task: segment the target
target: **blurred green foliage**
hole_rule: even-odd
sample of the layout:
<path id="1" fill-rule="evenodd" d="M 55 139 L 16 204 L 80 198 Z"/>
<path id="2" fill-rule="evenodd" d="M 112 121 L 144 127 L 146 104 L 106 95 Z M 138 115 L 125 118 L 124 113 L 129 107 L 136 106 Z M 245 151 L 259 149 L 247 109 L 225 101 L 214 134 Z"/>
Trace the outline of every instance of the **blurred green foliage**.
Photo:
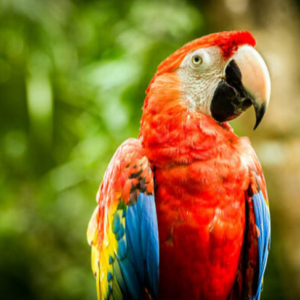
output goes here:
<path id="1" fill-rule="evenodd" d="M 85 234 L 88 222 L 94 208 L 96 192 L 110 158 L 120 143 L 129 137 L 137 137 L 145 90 L 160 61 L 184 43 L 201 34 L 201 14 L 187 3 L 180 1 L 131 1 L 101 0 L 97 1 L 45 0 L 0 0 L 0 7 L 0 144 L 0 199 L 0 299 L 96 299 L 95 283 L 90 268 L 90 248 L 86 242 Z"/>
<path id="2" fill-rule="evenodd" d="M 95 283 L 90 268 L 90 248 L 87 244 L 85 236 L 87 225 L 94 208 L 96 191 L 109 161 L 115 150 L 126 138 L 138 136 L 139 123 L 145 90 L 159 63 L 183 44 L 208 32 L 213 28 L 204 14 L 204 1 L 183 1 L 179 0 L 159 1 L 127 0 L 0 0 L 0 216 L 0 298 L 5 300 L 16 299 L 44 300 L 51 299 L 96 299 Z M 271 255 L 263 299 L 287 299 L 280 282 L 282 265 L 276 258 L 280 256 L 280 248 L 275 247 Z"/>

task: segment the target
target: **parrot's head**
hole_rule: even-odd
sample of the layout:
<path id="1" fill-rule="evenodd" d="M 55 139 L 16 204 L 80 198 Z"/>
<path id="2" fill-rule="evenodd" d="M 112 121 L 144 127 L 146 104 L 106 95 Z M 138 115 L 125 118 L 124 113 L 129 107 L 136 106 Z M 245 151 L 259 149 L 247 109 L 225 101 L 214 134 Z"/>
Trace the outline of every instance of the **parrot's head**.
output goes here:
<path id="1" fill-rule="evenodd" d="M 148 88 L 147 93 L 151 93 L 151 90 L 162 85 L 171 78 L 173 82 L 177 82 L 180 93 L 181 104 L 191 111 L 205 114 L 211 117 L 216 121 L 220 123 L 234 119 L 246 110 L 253 105 L 256 113 L 256 123 L 254 129 L 258 126 L 263 117 L 269 102 L 270 94 L 270 78 L 268 70 L 264 61 L 260 55 L 255 49 L 255 40 L 249 32 L 245 31 L 234 31 L 213 34 L 197 39 L 185 45 L 171 55 L 159 65 L 158 70 Z"/>

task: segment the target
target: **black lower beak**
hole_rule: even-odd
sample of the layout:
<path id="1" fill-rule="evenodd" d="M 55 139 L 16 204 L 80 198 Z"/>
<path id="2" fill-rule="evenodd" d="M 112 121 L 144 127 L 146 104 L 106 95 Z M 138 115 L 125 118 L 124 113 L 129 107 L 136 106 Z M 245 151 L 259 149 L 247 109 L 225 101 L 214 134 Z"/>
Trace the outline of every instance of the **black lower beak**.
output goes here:
<path id="1" fill-rule="evenodd" d="M 239 68 L 233 59 L 227 66 L 225 70 L 225 74 L 226 76 L 225 80 L 220 81 L 216 89 L 210 106 L 211 114 L 214 119 L 219 122 L 223 122 L 231 120 L 237 117 L 245 111 L 252 105 L 254 105 L 256 116 L 256 123 L 254 129 L 258 126 L 265 112 L 265 107 L 260 106 L 255 103 L 255 99 L 246 91 L 242 84 L 242 75 Z"/>
<path id="2" fill-rule="evenodd" d="M 261 121 L 266 111 L 266 106 L 265 104 L 259 105 L 254 104 L 254 106 L 256 117 L 256 124 L 255 122 L 254 131 L 257 128 Z"/>

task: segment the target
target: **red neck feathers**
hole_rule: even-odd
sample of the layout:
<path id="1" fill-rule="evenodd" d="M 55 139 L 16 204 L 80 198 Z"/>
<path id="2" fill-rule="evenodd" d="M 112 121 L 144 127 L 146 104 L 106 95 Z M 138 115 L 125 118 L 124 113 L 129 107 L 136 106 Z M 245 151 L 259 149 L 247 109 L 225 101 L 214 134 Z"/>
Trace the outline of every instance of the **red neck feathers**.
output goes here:
<path id="1" fill-rule="evenodd" d="M 222 152 L 222 146 L 230 142 L 234 141 L 236 137 L 227 123 L 220 125 L 210 117 L 203 114 L 188 109 L 181 91 L 182 87 L 178 76 L 175 71 L 179 66 L 184 58 L 188 53 L 197 49 L 213 46 L 220 46 L 224 57 L 229 57 L 237 50 L 238 46 L 246 44 L 254 46 L 256 41 L 248 31 L 233 31 L 219 33 L 208 35 L 190 42 L 175 52 L 159 65 L 157 72 L 150 83 L 146 92 L 147 94 L 144 105 L 140 131 L 140 138 L 143 145 L 148 152 L 148 156 L 156 166 L 163 164 L 188 164 L 195 160 L 201 160 L 208 159 Z"/>
<path id="2" fill-rule="evenodd" d="M 140 130 L 140 139 L 144 148 L 146 149 L 147 155 L 153 165 L 157 167 L 179 164 L 189 164 L 196 160 L 205 160 L 214 157 L 222 151 L 222 147 L 226 145 L 236 137 L 227 123 L 220 125 L 210 117 L 194 111 L 189 111 L 184 102 L 185 101 L 180 90 L 180 82 L 176 73 L 166 73 L 156 78 L 148 92 L 143 109 L 143 113 Z"/>

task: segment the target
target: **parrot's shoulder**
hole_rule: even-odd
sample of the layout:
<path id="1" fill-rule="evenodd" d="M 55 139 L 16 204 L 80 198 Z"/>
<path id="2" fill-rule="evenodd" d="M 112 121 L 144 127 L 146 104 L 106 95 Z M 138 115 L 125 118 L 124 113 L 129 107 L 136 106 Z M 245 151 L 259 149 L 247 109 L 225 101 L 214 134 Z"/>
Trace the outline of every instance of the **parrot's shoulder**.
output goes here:
<path id="1" fill-rule="evenodd" d="M 122 193 L 116 197 L 121 197 L 127 203 L 129 201 L 136 201 L 137 194 L 138 190 L 147 194 L 151 194 L 153 190 L 153 174 L 147 157 L 139 139 L 128 139 L 119 147 L 110 162 L 99 190 L 99 202 L 104 200 L 102 196 L 110 190 L 114 190 L 118 193 Z"/>
<path id="2" fill-rule="evenodd" d="M 241 137 L 243 138 L 239 138 L 239 151 L 241 160 L 247 169 L 249 176 L 249 189 L 253 192 L 251 193 L 256 193 L 261 190 L 263 194 L 266 201 L 267 203 L 268 201 L 267 191 L 266 188 L 266 184 L 262 168 L 260 162 L 254 149 L 251 144 L 250 140 L 246 137 Z"/>
<path id="3" fill-rule="evenodd" d="M 250 171 L 254 171 L 258 174 L 262 174 L 262 170 L 261 165 L 254 149 L 248 137 L 241 137 L 237 139 L 237 146 L 241 159 L 243 163 Z"/>

